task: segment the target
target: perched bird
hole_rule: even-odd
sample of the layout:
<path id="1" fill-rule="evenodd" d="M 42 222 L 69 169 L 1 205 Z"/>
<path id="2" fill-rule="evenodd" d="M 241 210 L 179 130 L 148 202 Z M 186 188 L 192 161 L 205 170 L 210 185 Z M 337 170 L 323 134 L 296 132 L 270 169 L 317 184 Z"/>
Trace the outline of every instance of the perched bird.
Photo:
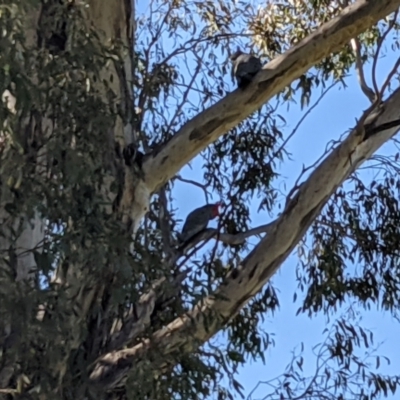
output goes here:
<path id="1" fill-rule="evenodd" d="M 234 54 L 229 57 L 232 62 L 232 78 L 235 77 L 239 88 L 244 89 L 252 80 L 255 75 L 261 70 L 262 66 L 260 59 L 252 55 L 244 53 L 238 47 L 237 50 Z"/>
<path id="2" fill-rule="evenodd" d="M 185 222 L 181 233 L 179 236 L 180 241 L 183 243 L 187 241 L 207 227 L 209 221 L 217 217 L 220 213 L 219 207 L 223 204 L 219 202 L 218 203 L 206 205 L 196 209 L 191 212 L 187 217 Z"/>

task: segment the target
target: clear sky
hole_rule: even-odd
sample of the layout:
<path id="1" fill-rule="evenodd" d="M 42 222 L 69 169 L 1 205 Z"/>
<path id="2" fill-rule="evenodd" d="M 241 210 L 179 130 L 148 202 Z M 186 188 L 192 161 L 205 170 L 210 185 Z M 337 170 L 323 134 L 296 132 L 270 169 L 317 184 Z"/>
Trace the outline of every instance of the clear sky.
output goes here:
<path id="1" fill-rule="evenodd" d="M 249 362 L 239 370 L 238 379 L 244 387 L 246 397 L 260 380 L 268 380 L 283 373 L 286 366 L 291 360 L 293 350 L 303 342 L 305 347 L 304 353 L 306 360 L 304 367 L 304 375 L 312 375 L 316 360 L 310 349 L 324 339 L 323 330 L 333 322 L 336 316 L 341 316 L 341 311 L 328 317 L 320 314 L 316 317 L 310 318 L 301 314 L 296 317 L 296 312 L 300 305 L 301 299 L 293 304 L 293 297 L 297 284 L 295 274 L 297 259 L 295 251 L 285 262 L 273 279 L 274 285 L 278 291 L 280 309 L 274 315 L 270 314 L 263 326 L 268 333 L 274 336 L 275 346 L 270 347 L 266 355 L 266 366 L 261 362 Z M 286 148 L 292 155 L 292 161 L 285 160 L 280 171 L 282 180 L 275 183 L 287 194 L 298 176 L 303 164 L 307 166 L 313 164 L 324 152 L 328 142 L 339 137 L 355 125 L 355 121 L 369 105 L 358 84 L 354 70 L 346 82 L 349 87 L 345 88 L 338 85 L 329 92 L 315 110 L 308 116 L 295 135 L 289 142 Z M 392 374 L 400 373 L 400 324 L 391 317 L 390 313 L 374 309 L 366 311 L 355 304 L 354 309 L 359 311 L 362 318 L 361 325 L 373 331 L 376 344 L 383 342 L 376 353 L 391 358 L 391 366 L 382 365 L 378 372 Z M 177 182 L 174 191 L 175 205 L 178 209 L 177 217 L 183 220 L 191 210 L 204 204 L 205 200 L 201 190 L 188 184 Z M 307 109 L 301 110 L 300 105 L 291 104 L 289 111 L 285 105 L 277 111 L 286 118 L 287 124 L 284 130 L 285 137 L 290 133 Z M 379 60 L 378 82 L 382 83 L 399 55 L 398 51 Z M 192 161 L 191 168 L 185 167 L 180 173 L 184 178 L 201 181 L 203 172 L 201 160 Z M 251 208 L 252 226 L 257 226 L 271 221 L 266 212 L 257 213 L 258 204 L 254 203 Z M 269 391 L 267 386 L 261 386 L 251 399 L 262 399 Z M 388 143 L 378 153 L 395 153 L 394 146 Z M 375 173 L 366 169 L 362 174 L 367 179 L 371 179 Z M 317 99 L 319 93 L 315 92 L 310 104 Z M 400 394 L 387 398 L 391 399 L 400 398 Z M 367 79 L 370 75 L 368 67 L 366 73 Z M 143 2 L 139 7 L 139 11 L 144 6 Z"/>

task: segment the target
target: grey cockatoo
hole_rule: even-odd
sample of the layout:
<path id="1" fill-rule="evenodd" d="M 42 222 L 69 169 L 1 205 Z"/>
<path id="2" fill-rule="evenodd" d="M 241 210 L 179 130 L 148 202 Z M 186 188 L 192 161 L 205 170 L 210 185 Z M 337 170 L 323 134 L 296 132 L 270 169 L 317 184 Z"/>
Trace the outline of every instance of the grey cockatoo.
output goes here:
<path id="1" fill-rule="evenodd" d="M 219 201 L 218 203 L 206 205 L 196 209 L 191 212 L 187 217 L 185 222 L 181 233 L 179 236 L 180 242 L 186 242 L 198 233 L 205 229 L 207 226 L 209 221 L 217 217 L 220 212 L 219 207 L 223 205 Z"/>
<path id="2" fill-rule="evenodd" d="M 256 74 L 261 70 L 262 66 L 260 59 L 250 54 L 243 53 L 238 47 L 237 50 L 234 54 L 229 57 L 232 62 L 232 78 L 235 77 L 239 88 L 243 89 L 248 85 Z"/>

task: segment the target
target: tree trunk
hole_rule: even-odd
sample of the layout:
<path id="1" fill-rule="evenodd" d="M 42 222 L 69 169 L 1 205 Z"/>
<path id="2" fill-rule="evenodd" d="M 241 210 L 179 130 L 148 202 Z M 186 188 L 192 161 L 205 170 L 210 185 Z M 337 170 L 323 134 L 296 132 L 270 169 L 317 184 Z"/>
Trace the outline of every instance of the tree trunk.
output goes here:
<path id="1" fill-rule="evenodd" d="M 28 107 L 21 99 L 18 76 L 11 73 L 10 87 L 5 90 L 2 97 L 9 111 L 1 132 L 2 157 L 1 164 L 0 222 L 1 226 L 0 246 L 2 259 L 0 273 L 0 347 L 4 349 L 1 356 L 0 371 L 0 393 L 15 393 L 18 376 L 27 376 L 28 372 L 21 367 L 24 346 L 31 347 L 32 334 L 30 324 L 51 319 L 47 301 L 43 305 L 37 294 L 31 292 L 38 288 L 37 261 L 44 248 L 47 218 L 40 212 L 41 208 L 51 206 L 45 202 L 30 205 L 26 197 L 29 177 L 50 176 L 54 162 L 61 163 L 54 155 L 51 147 L 52 133 L 58 129 L 50 108 L 41 107 L 40 100 L 33 98 Z M 96 88 L 110 108 L 117 106 L 119 111 L 105 147 L 103 158 L 110 173 L 105 177 L 100 191 L 110 202 L 105 208 L 108 215 L 113 212 L 111 205 L 116 197 L 109 188 L 116 180 L 114 142 L 123 147 L 135 140 L 132 107 L 133 38 L 131 5 L 129 0 L 104 2 L 95 0 L 87 2 L 89 7 L 52 1 L 36 5 L 23 5 L 17 8 L 25 41 L 17 44 L 19 51 L 47 56 L 47 66 L 61 55 L 71 50 L 77 29 L 93 30 L 98 36 L 98 47 L 104 46 L 112 50 L 114 45 L 120 48 L 121 62 L 116 58 L 100 71 Z M 96 306 L 107 282 L 102 282 L 81 269 L 86 265 L 71 264 L 68 269 L 59 268 L 56 278 L 52 280 L 59 295 L 69 297 L 64 307 L 73 311 L 64 329 L 70 329 L 69 339 L 65 341 L 65 334 L 53 340 L 64 349 L 58 360 L 51 360 L 55 374 L 61 382 L 66 373 L 66 363 L 72 351 L 82 345 L 82 327 L 92 308 Z M 40 69 L 30 59 L 32 68 L 28 70 L 28 62 L 21 66 L 32 85 L 39 89 L 40 85 L 49 84 L 50 90 L 56 80 L 49 77 L 45 83 Z M 148 204 L 138 206 L 131 188 L 128 196 L 124 193 L 120 196 L 125 199 L 123 220 L 131 219 L 134 208 L 146 208 Z M 10 135 L 14 116 L 19 119 L 18 130 L 15 136 Z M 70 18 L 72 12 L 79 14 L 73 27 Z M 71 68 L 72 80 L 81 76 Z M 16 306 L 19 312 L 15 315 L 9 314 Z M 22 387 L 32 385 L 32 381 L 22 383 Z M 61 396 L 60 387 L 52 392 Z M 135 176 L 131 177 L 131 185 L 135 184 Z M 97 118 L 95 113 L 86 118 Z M 33 302 L 29 306 L 30 296 Z"/>

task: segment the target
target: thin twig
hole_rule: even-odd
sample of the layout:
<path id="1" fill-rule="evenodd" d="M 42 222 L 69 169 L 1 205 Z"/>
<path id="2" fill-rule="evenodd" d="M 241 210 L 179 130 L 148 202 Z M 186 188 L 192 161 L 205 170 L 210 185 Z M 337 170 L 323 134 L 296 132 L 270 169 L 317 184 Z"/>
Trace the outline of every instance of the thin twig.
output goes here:
<path id="1" fill-rule="evenodd" d="M 382 99 L 384 91 L 385 91 L 391 80 L 393 76 L 397 71 L 400 65 L 400 57 L 399 57 L 394 66 L 388 75 L 384 83 L 381 88 L 380 93 L 381 100 Z"/>
<path id="2" fill-rule="evenodd" d="M 270 158 L 267 163 L 271 162 L 287 144 L 289 141 L 295 134 L 301 125 L 308 116 L 319 104 L 324 97 L 338 82 L 337 81 L 332 84 L 325 90 L 322 92 L 320 96 L 311 107 L 308 108 L 308 109 L 300 119 L 292 131 L 277 150 L 274 152 Z"/>
<path id="3" fill-rule="evenodd" d="M 215 237 L 215 244 L 211 253 L 211 256 L 209 260 L 208 265 L 209 266 L 214 262 L 220 239 L 221 231 L 222 226 L 224 218 L 227 212 L 227 208 L 225 207 L 222 215 L 220 215 L 217 228 L 217 233 Z M 211 278 L 211 274 L 209 270 L 209 268 L 207 268 L 208 276 L 208 282 L 209 288 L 207 289 L 212 290 L 211 285 L 212 283 L 210 279 Z"/>
<path id="4" fill-rule="evenodd" d="M 398 11 L 396 11 L 394 17 L 389 23 L 387 30 L 384 32 L 383 36 L 378 39 L 378 44 L 375 56 L 374 56 L 372 68 L 372 77 L 373 85 L 375 93 L 379 93 L 379 90 L 376 77 L 376 72 L 377 64 L 382 45 L 385 39 L 394 26 L 397 19 L 398 13 Z"/>
<path id="5" fill-rule="evenodd" d="M 191 91 L 196 78 L 198 75 L 200 71 L 201 65 L 200 59 L 199 57 L 198 62 L 195 71 L 192 76 L 188 86 L 183 96 L 182 95 L 182 100 L 178 106 L 175 113 L 167 127 L 166 131 L 169 132 L 172 128 L 173 124 L 181 111 L 183 107 L 186 103 L 188 96 Z"/>
<path id="6" fill-rule="evenodd" d="M 188 247 L 192 248 L 197 244 L 202 241 L 207 240 L 218 237 L 218 240 L 223 243 L 230 245 L 239 245 L 244 243 L 249 237 L 254 236 L 258 236 L 262 234 L 267 234 L 272 226 L 273 222 L 271 222 L 252 229 L 247 230 L 247 231 L 234 234 L 223 233 L 219 233 L 217 229 L 212 228 L 208 228 L 204 230 L 200 233 L 194 237 L 192 241 L 184 246 L 186 251 Z"/>
<path id="7" fill-rule="evenodd" d="M 206 202 L 209 203 L 209 194 L 207 190 L 207 186 L 193 180 L 183 178 L 179 175 L 177 175 L 173 178 L 175 179 L 185 183 L 188 183 L 198 187 L 202 189 L 205 195 Z"/>

